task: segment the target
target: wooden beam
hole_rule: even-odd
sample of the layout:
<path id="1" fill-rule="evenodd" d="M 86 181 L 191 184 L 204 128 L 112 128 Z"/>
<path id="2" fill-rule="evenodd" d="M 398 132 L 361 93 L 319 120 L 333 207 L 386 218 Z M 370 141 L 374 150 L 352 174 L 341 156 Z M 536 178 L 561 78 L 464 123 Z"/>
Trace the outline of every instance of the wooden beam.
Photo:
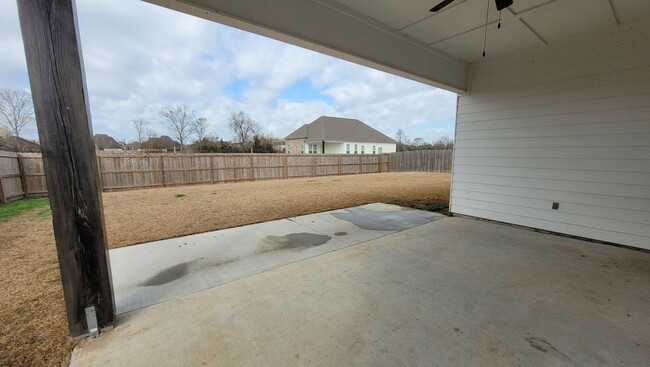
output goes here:
<path id="1" fill-rule="evenodd" d="M 44 166 L 52 213 L 52 217 L 70 334 L 76 337 L 88 334 L 84 308 L 91 306 L 95 307 L 99 328 L 111 328 L 115 319 L 115 309 L 97 163 L 92 131 L 75 8 L 73 0 L 18 0 L 19 16 Z"/>

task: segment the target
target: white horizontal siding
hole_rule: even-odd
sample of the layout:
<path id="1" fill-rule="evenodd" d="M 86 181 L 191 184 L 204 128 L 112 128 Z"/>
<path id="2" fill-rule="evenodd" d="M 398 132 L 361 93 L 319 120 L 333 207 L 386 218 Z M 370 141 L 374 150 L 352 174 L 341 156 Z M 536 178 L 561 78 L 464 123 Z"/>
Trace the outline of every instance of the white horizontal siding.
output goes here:
<path id="1" fill-rule="evenodd" d="M 635 27 L 575 43 L 552 47 L 504 59 L 483 61 L 470 66 L 470 94 L 459 97 L 458 105 L 451 202 L 452 212 L 643 248 L 650 249 L 650 56 L 649 27 Z M 552 202 L 560 202 L 559 210 L 551 210 Z"/>

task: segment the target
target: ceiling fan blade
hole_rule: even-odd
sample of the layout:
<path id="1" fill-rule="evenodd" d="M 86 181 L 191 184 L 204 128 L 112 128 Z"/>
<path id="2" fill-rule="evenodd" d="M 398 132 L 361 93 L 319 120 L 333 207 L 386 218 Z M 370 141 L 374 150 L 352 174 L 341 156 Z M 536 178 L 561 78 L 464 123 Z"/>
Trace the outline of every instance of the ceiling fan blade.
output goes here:
<path id="1" fill-rule="evenodd" d="M 429 10 L 431 12 L 438 12 L 449 4 L 455 0 L 444 0 Z"/>

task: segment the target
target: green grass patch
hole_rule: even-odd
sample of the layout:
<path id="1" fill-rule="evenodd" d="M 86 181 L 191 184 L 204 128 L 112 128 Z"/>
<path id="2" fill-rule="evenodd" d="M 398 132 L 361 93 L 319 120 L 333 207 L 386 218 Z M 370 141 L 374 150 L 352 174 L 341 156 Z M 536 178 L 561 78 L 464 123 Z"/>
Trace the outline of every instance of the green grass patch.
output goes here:
<path id="1" fill-rule="evenodd" d="M 42 207 L 49 205 L 49 198 L 34 198 L 32 199 L 24 199 L 4 204 L 0 204 L 0 221 L 5 221 L 10 219 L 23 213 Z M 39 214 L 40 217 L 40 211 Z"/>
<path id="2" fill-rule="evenodd" d="M 51 208 L 47 208 L 41 211 L 40 211 L 36 214 L 38 217 L 45 218 L 51 217 Z"/>
<path id="3" fill-rule="evenodd" d="M 449 216 L 449 206 L 448 202 L 444 201 L 439 201 L 435 200 L 431 201 L 406 201 L 396 200 L 398 201 L 388 202 L 388 203 L 417 209 L 422 210 L 434 212 L 438 212 Z"/>
<path id="4" fill-rule="evenodd" d="M 176 194 L 175 196 L 176 198 L 180 198 L 185 197 L 185 194 Z"/>

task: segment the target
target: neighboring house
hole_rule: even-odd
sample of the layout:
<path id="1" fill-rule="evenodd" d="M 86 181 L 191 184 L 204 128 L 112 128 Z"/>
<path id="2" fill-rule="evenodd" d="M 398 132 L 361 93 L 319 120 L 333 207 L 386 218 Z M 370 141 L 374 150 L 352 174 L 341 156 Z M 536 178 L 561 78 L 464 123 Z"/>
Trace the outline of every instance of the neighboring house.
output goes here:
<path id="1" fill-rule="evenodd" d="M 287 153 L 292 154 L 373 154 L 390 153 L 396 151 L 396 141 L 358 120 L 345 118 L 322 116 L 309 124 L 305 124 L 285 138 Z"/>
<path id="2" fill-rule="evenodd" d="M 113 138 L 106 134 L 96 134 L 94 137 L 95 144 L 98 150 L 105 151 L 123 151 L 124 147 Z"/>
<path id="3" fill-rule="evenodd" d="M 4 129 L 0 129 L 0 151 L 9 151 L 16 152 L 23 151 L 21 152 L 39 153 L 41 152 L 40 147 L 38 143 L 21 138 L 17 138 L 9 133 Z"/>
<path id="4" fill-rule="evenodd" d="M 142 144 L 141 143 L 136 141 L 136 142 L 129 143 L 125 145 L 126 150 L 131 151 L 139 151 L 141 147 Z"/>
<path id="5" fill-rule="evenodd" d="M 151 138 L 141 144 L 139 150 L 143 151 L 156 152 L 181 152 L 181 147 L 180 143 L 175 141 L 168 136 L 164 135 L 163 136 Z"/>

